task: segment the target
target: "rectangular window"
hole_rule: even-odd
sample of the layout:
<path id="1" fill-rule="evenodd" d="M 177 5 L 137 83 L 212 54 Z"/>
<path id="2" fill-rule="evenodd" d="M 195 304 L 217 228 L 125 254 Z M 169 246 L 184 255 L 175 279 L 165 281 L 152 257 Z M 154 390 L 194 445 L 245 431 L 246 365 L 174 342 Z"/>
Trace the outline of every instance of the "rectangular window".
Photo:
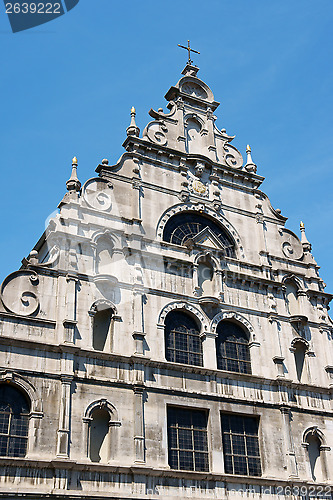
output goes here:
<path id="1" fill-rule="evenodd" d="M 240 475 L 257 476 L 261 476 L 261 469 L 258 438 L 258 426 L 259 422 L 257 418 L 253 417 L 248 417 L 230 414 L 222 414 L 222 431 L 225 472 L 231 474 Z"/>
<path id="2" fill-rule="evenodd" d="M 207 413 L 206 411 L 169 407 L 167 412 L 168 424 L 168 448 L 169 464 L 172 469 L 199 471 L 209 471 L 207 434 Z"/>

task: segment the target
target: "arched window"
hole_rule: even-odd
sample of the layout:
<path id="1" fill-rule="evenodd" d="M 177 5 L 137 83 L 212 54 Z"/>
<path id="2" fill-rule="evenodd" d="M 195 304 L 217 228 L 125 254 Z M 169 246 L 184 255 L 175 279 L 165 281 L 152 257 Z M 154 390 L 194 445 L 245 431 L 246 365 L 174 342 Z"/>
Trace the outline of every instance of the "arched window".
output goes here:
<path id="1" fill-rule="evenodd" d="M 231 238 L 218 222 L 210 218 L 195 212 L 182 212 L 170 218 L 164 229 L 163 240 L 175 244 L 184 246 L 191 241 L 198 244 L 203 244 L 210 239 L 209 245 L 214 247 L 223 249 L 227 257 L 235 257 L 235 251 L 234 244 Z"/>
<path id="2" fill-rule="evenodd" d="M 0 384 L 0 456 L 19 457 L 24 457 L 26 454 L 28 435 L 28 427 L 30 408 L 30 404 L 21 391 L 10 385 L 4 384 Z"/>
<path id="3" fill-rule="evenodd" d="M 200 337 L 200 332 L 197 324 L 195 320 L 187 314 L 178 310 L 174 310 L 167 314 L 165 321 L 165 339 L 166 359 L 169 361 L 185 364 L 202 366 L 203 362 L 202 351 L 202 345 Z"/>
<path id="4" fill-rule="evenodd" d="M 90 457 L 91 461 L 96 462 L 107 462 L 109 458 L 109 426 L 110 416 L 108 411 L 102 408 L 96 408 L 92 413 L 91 417 L 92 419 L 90 427 Z"/>
<path id="5" fill-rule="evenodd" d="M 221 321 L 217 327 L 216 349 L 217 355 L 217 365 L 218 369 L 242 373 L 251 373 L 250 352 L 249 354 L 248 338 L 244 330 L 236 323 L 229 321 Z"/>

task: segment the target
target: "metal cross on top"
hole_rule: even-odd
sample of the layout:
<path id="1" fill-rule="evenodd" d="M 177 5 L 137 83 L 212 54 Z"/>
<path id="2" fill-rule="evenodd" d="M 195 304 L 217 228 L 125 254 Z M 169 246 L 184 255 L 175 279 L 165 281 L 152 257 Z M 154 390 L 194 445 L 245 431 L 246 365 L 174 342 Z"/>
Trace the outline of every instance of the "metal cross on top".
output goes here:
<path id="1" fill-rule="evenodd" d="M 187 50 L 188 52 L 188 64 L 192 64 L 194 62 L 191 59 L 191 52 L 193 52 L 199 54 L 201 53 L 193 49 L 191 49 L 190 44 L 190 40 L 188 40 L 188 46 L 183 46 L 179 44 L 178 45 L 178 46 Z"/>

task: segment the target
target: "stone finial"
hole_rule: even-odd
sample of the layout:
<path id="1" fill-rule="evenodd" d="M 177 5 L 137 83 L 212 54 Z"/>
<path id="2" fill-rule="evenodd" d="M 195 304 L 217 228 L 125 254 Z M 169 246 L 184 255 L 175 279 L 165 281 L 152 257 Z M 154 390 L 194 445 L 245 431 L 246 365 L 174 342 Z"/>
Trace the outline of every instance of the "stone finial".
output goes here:
<path id="1" fill-rule="evenodd" d="M 303 248 L 305 252 L 311 252 L 312 246 L 310 242 L 308 240 L 305 233 L 305 226 L 303 222 L 301 220 L 300 225 L 301 237 L 301 241 Z"/>
<path id="2" fill-rule="evenodd" d="M 247 157 L 247 162 L 245 166 L 243 167 L 247 170 L 245 171 L 256 173 L 257 169 L 257 167 L 253 162 L 251 155 L 251 148 L 248 144 L 246 149 Z"/>
<path id="3" fill-rule="evenodd" d="M 131 110 L 131 120 L 130 125 L 126 130 L 128 136 L 131 135 L 133 135 L 137 137 L 139 136 L 140 131 L 139 127 L 137 127 L 135 119 L 136 113 L 136 111 L 134 107 L 132 107 Z"/>
<path id="4" fill-rule="evenodd" d="M 79 191 L 81 187 L 81 184 L 77 176 L 77 171 L 78 161 L 76 157 L 75 156 L 72 160 L 72 171 L 70 179 L 66 182 L 67 190 L 71 192 L 72 191 Z"/>

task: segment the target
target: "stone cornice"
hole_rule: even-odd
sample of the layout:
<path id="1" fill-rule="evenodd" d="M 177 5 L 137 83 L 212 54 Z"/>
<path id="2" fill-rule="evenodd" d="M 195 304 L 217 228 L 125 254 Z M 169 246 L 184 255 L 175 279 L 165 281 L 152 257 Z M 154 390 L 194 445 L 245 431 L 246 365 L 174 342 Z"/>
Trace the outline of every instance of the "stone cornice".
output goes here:
<path id="1" fill-rule="evenodd" d="M 161 368 L 167 371 L 203 375 L 230 381 L 239 381 L 256 384 L 262 384 L 268 386 L 279 386 L 308 392 L 331 395 L 331 388 L 312 384 L 304 384 L 283 378 L 268 378 L 260 375 L 236 373 L 196 366 L 180 364 L 162 360 L 154 360 L 141 355 L 133 355 L 129 356 L 117 353 L 107 353 L 100 351 L 96 351 L 67 344 L 52 345 L 36 341 L 28 341 L 16 339 L 12 339 L 11 344 L 22 347 L 47 351 L 62 353 L 71 353 L 79 357 L 84 357 L 88 359 L 101 359 L 112 362 L 118 362 L 130 365 L 139 364 L 156 368 Z M 80 377 L 77 375 L 73 375 L 74 380 L 88 383 L 117 386 L 128 387 L 132 388 L 136 385 L 136 381 L 126 381 L 115 379 L 92 378 Z M 226 397 L 229 401 L 230 397 L 220 394 L 198 391 L 200 392 L 164 387 L 156 387 L 147 383 L 145 386 L 151 390 L 157 390 L 180 391 L 186 394 L 191 393 L 201 395 L 205 397 L 211 394 L 215 397 Z M 49 373 L 23 369 L 25 370 L 15 370 L 16 372 L 39 377 L 43 376 L 55 379 L 61 379 L 61 373 Z M 8 345 L 9 337 L 0 337 L 0 344 Z M 325 410 L 307 408 L 303 411 L 314 411 L 325 412 Z M 303 409 L 292 404 L 289 407 Z M 271 403 L 260 401 L 267 406 Z M 272 403 L 273 405 L 282 403 Z M 231 399 L 236 400 L 233 396 Z"/>
<path id="2" fill-rule="evenodd" d="M 104 464 L 87 461 L 49 459 L 41 459 L 40 457 L 28 458 L 7 458 L 0 457 L 0 467 L 14 467 L 12 468 L 24 467 L 35 469 L 61 470 L 103 473 L 126 474 L 133 476 L 136 475 L 166 478 L 174 478 L 186 480 L 196 480 L 213 481 L 251 486 L 254 485 L 275 487 L 279 486 L 291 488 L 304 486 L 308 488 L 312 487 L 317 491 L 319 487 L 324 489 L 330 486 L 333 487 L 333 482 L 315 482 L 293 477 L 292 479 L 286 479 L 269 476 L 247 476 L 227 474 L 215 471 L 202 472 L 173 470 L 169 466 L 163 467 L 153 467 L 145 464 L 135 465 L 136 464 L 122 466 L 118 464 Z M 52 487 L 52 498 L 64 498 L 72 500 L 83 499 L 88 498 L 94 500 L 102 498 L 100 494 L 89 491 L 81 491 L 69 490 L 65 493 L 55 492 Z M 44 491 L 36 493 L 20 491 L 22 498 L 50 498 L 47 485 Z M 11 498 L 18 498 L 15 487 L 11 486 L 11 493 L 5 490 L 0 491 L 0 497 Z M 122 494 L 109 491 L 107 495 L 110 498 L 120 498 L 119 495 L 123 498 Z"/>

